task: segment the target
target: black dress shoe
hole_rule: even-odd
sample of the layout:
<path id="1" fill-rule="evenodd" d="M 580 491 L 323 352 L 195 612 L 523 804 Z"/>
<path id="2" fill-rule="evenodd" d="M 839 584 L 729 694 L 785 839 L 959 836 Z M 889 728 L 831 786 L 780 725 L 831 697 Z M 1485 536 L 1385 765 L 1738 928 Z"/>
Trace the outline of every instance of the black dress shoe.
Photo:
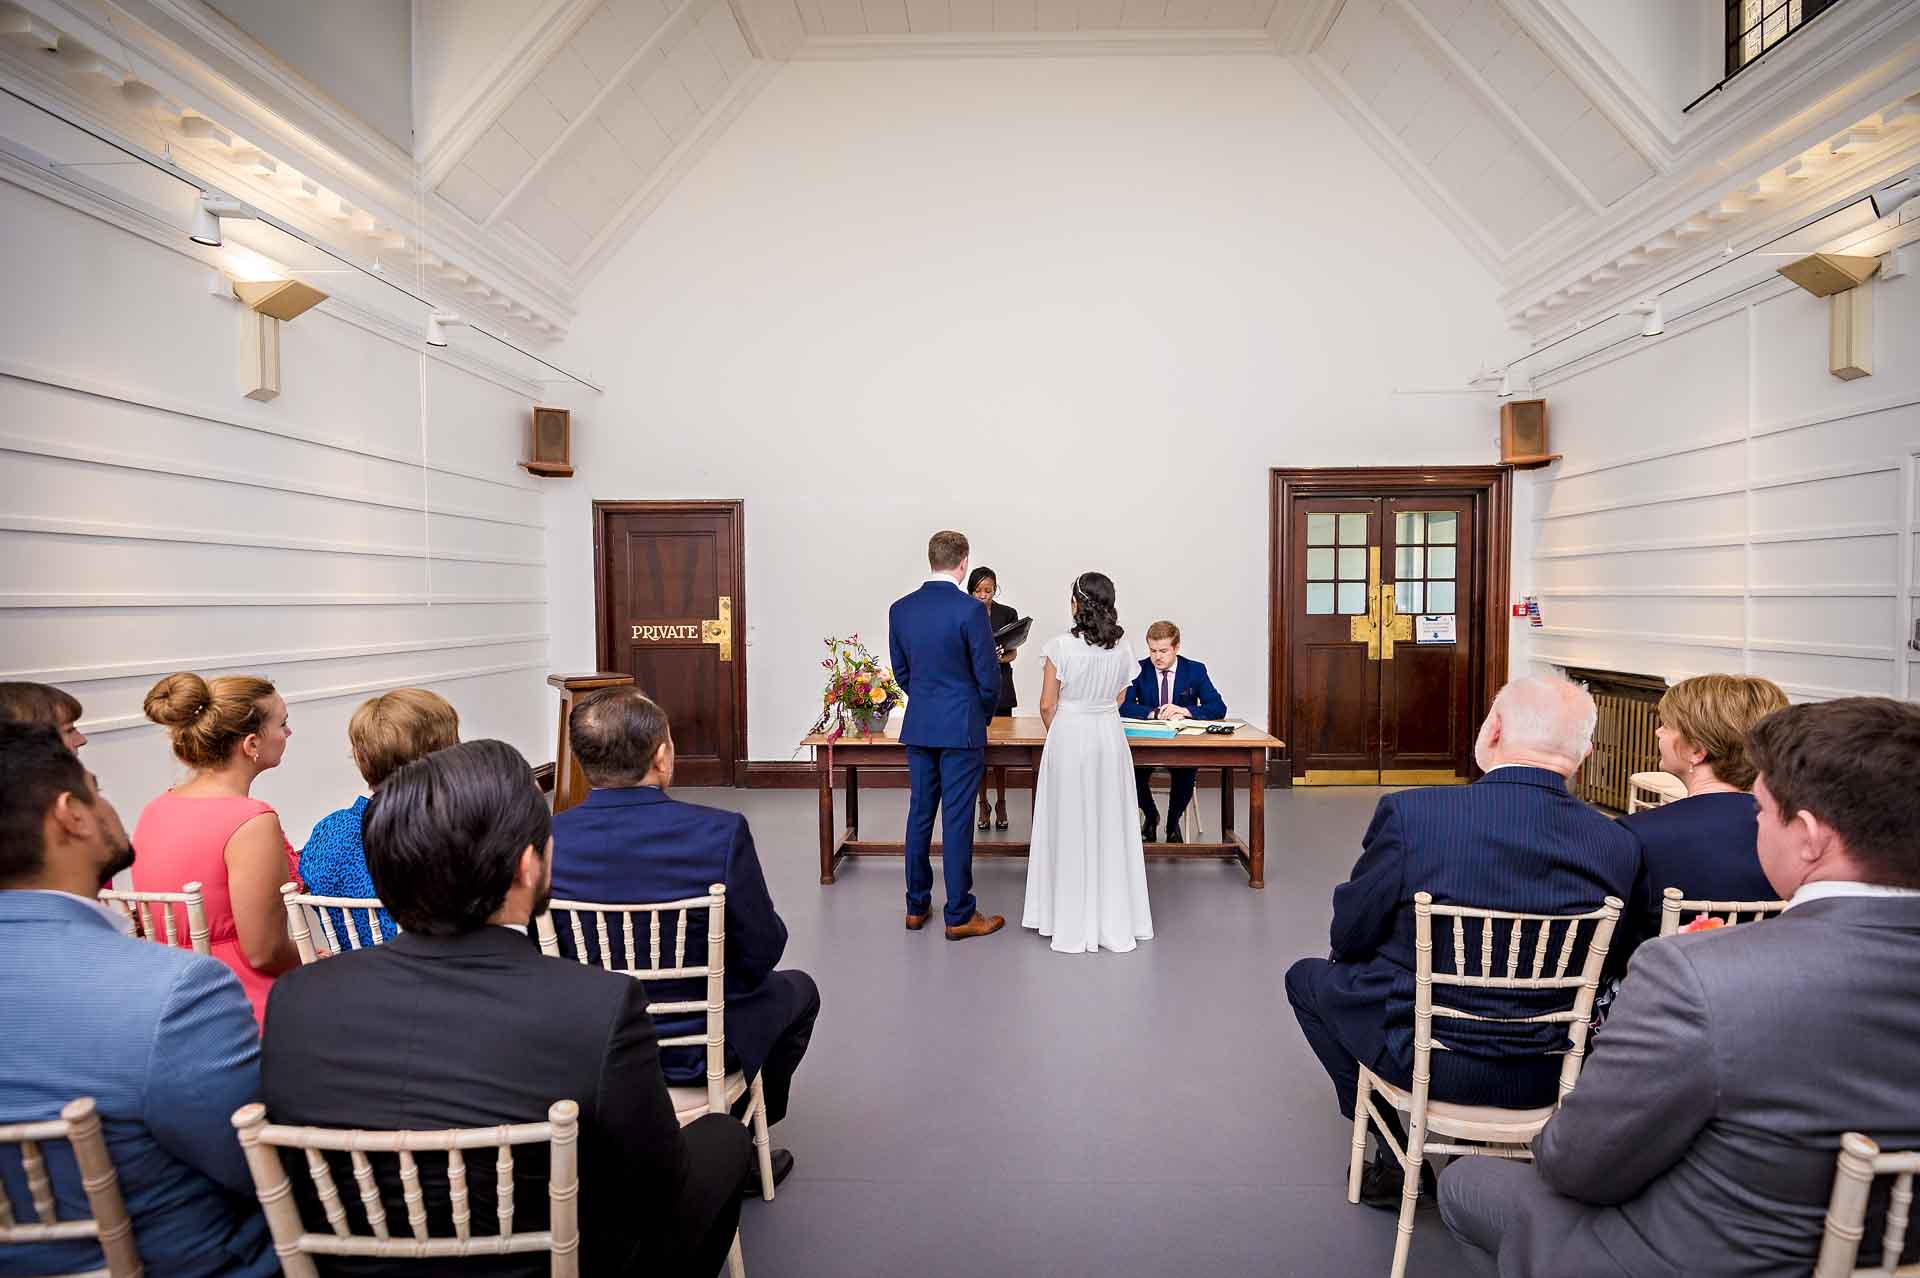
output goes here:
<path id="1" fill-rule="evenodd" d="M 770 1156 L 775 1187 L 779 1186 L 790 1174 L 795 1164 L 794 1154 L 784 1148 L 774 1148 Z M 741 1197 L 750 1199 L 763 1197 L 760 1169 L 757 1158 L 741 1191 Z"/>
<path id="2" fill-rule="evenodd" d="M 1363 1170 L 1360 1192 L 1360 1204 L 1397 1213 L 1400 1209 L 1404 1187 L 1404 1173 L 1398 1161 L 1389 1157 L 1385 1159 L 1376 1159 Z M 1423 1162 L 1421 1170 L 1419 1204 L 1422 1209 L 1437 1203 L 1435 1178 L 1432 1166 Z"/>
<path id="3" fill-rule="evenodd" d="M 1178 823 L 1170 823 L 1166 838 L 1166 842 L 1170 844 L 1185 844 L 1184 835 Z"/>
<path id="4" fill-rule="evenodd" d="M 1143 843 L 1155 843 L 1160 842 L 1157 823 L 1149 823 L 1144 828 L 1142 836 Z"/>

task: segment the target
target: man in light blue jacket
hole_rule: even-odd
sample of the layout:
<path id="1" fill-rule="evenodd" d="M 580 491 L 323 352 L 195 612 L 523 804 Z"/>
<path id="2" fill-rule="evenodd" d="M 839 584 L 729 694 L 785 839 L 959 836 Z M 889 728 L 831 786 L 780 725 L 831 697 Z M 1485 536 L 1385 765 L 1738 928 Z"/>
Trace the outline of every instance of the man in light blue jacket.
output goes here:
<path id="1" fill-rule="evenodd" d="M 257 1098 L 259 1048 L 253 1017 L 236 978 L 219 961 L 126 936 L 116 916 L 95 903 L 96 890 L 132 862 L 132 850 L 118 814 L 53 728 L 0 722 L 0 988 L 5 990 L 6 1031 L 0 1034 L 0 1123 L 48 1120 L 77 1096 L 95 1099 L 145 1271 L 157 1278 L 262 1277 L 280 1272 L 230 1119 L 234 1109 Z M 0 1275 L 68 1273 L 102 1266 L 101 1249 L 88 1240 L 0 1248 Z M 68 1145 L 44 1146 L 61 1220 L 89 1214 Z M 0 1176 L 20 1224 L 34 1217 L 17 1146 L 0 1150 Z"/>

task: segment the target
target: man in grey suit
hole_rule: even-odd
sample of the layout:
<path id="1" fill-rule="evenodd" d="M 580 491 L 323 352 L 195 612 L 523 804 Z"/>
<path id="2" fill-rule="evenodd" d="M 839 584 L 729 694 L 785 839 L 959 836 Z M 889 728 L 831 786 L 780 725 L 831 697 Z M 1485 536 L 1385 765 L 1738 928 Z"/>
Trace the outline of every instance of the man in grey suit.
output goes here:
<path id="1" fill-rule="evenodd" d="M 1860 1129 L 1888 1148 L 1920 1148 L 1920 1074 L 1911 1059 L 1920 1031 L 1920 785 L 1920 706 L 1875 697 L 1784 708 L 1754 727 L 1748 748 L 1758 767 L 1759 855 L 1770 884 L 1792 905 L 1774 920 L 1653 941 L 1637 950 L 1604 1032 L 1574 1091 L 1534 1142 L 1534 1166 L 1477 1156 L 1458 1160 L 1440 1177 L 1440 1209 L 1478 1272 L 1505 1276 L 1750 1278 L 1808 1274 L 1816 1255 L 1842 1132 Z"/>

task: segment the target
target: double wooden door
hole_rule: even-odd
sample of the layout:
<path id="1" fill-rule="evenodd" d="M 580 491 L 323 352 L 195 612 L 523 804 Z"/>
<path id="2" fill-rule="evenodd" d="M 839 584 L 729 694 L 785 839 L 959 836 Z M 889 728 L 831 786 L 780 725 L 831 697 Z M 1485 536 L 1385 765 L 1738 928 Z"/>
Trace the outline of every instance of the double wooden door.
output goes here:
<path id="1" fill-rule="evenodd" d="M 1473 679 L 1479 594 L 1484 588 L 1473 495 L 1421 494 L 1400 496 L 1298 496 L 1291 503 L 1285 590 L 1290 612 L 1290 753 L 1295 784 L 1439 784 L 1465 780 L 1471 756 Z"/>
<path id="2" fill-rule="evenodd" d="M 735 785 L 743 780 L 746 726 L 743 511 L 741 502 L 595 502 L 597 648 L 600 669 L 632 674 L 638 687 L 668 712 L 677 757 L 676 782 L 686 786 Z"/>

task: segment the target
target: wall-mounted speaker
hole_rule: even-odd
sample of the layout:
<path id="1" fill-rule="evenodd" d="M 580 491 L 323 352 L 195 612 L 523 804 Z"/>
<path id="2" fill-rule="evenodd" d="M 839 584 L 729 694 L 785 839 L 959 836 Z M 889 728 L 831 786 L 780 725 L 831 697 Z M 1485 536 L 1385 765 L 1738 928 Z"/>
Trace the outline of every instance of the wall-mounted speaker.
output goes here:
<path id="1" fill-rule="evenodd" d="M 523 468 L 535 475 L 545 477 L 570 477 L 575 473 L 570 461 L 570 411 L 565 409 L 536 406 L 533 411 L 531 434 L 531 459 L 522 463 Z"/>
<path id="2" fill-rule="evenodd" d="M 1549 451 L 1547 405 L 1543 398 L 1509 400 L 1500 407 L 1501 461 L 1518 469 L 1528 469 L 1546 466 L 1561 456 Z"/>

